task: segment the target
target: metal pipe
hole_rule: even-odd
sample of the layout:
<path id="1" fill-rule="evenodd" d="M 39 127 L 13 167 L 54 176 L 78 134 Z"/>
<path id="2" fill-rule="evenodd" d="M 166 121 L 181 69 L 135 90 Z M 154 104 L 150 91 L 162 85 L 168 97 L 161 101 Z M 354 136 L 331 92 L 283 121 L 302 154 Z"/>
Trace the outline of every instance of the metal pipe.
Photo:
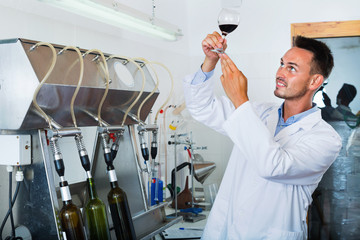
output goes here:
<path id="1" fill-rule="evenodd" d="M 116 132 L 123 132 L 125 131 L 125 127 L 119 125 L 117 126 L 112 126 L 108 125 L 110 126 L 100 127 L 99 125 L 97 129 L 99 133 L 103 133 Z"/>
<path id="2" fill-rule="evenodd" d="M 81 129 L 79 128 L 63 128 L 61 129 L 47 129 L 47 133 L 48 137 L 65 137 L 72 136 L 81 135 Z"/>

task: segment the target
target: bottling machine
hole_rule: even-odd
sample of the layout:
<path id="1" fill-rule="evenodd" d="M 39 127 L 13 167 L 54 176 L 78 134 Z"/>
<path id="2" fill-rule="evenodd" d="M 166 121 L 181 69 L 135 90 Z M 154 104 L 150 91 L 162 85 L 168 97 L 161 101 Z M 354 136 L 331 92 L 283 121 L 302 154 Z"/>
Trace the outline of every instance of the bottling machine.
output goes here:
<path id="1" fill-rule="evenodd" d="M 56 174 L 49 142 L 49 132 L 57 134 L 57 128 L 62 130 L 59 140 L 62 150 L 65 167 L 65 175 L 69 183 L 73 201 L 81 210 L 86 201 L 86 176 L 82 168 L 74 140 L 66 137 L 74 130 L 70 112 L 70 101 L 77 85 L 80 71 L 76 52 L 69 49 L 66 54 L 58 55 L 56 63 L 48 79 L 38 92 L 37 103 L 49 117 L 54 128 L 50 132 L 48 123 L 35 107 L 32 100 L 35 90 L 48 71 L 51 61 L 51 52 L 47 46 L 38 46 L 36 50 L 30 50 L 38 41 L 17 38 L 0 41 L 0 133 L 1 153 L 0 165 L 21 166 L 24 172 L 24 183 L 20 189 L 13 211 L 16 225 L 23 225 L 29 229 L 33 239 L 64 239 L 58 217 L 62 203 L 58 186 L 59 178 Z M 180 220 L 180 218 L 167 219 L 165 213 L 166 202 L 151 207 L 148 204 L 145 184 L 141 175 L 144 167 L 138 156 L 134 125 L 146 119 L 159 93 L 157 89 L 153 91 L 155 84 L 144 62 L 136 60 L 143 70 L 146 80 L 144 84 L 138 68 L 133 62 L 117 57 L 112 58 L 106 54 L 110 82 L 107 95 L 101 110 L 101 119 L 97 119 L 97 110 L 104 93 L 106 83 L 104 77 L 98 54 L 90 53 L 83 57 L 84 65 L 83 80 L 74 104 L 74 110 L 78 126 L 81 130 L 91 159 L 91 173 L 95 181 L 99 197 L 107 204 L 106 197 L 109 190 L 109 185 L 100 134 L 98 130 L 99 121 L 107 122 L 103 128 L 108 133 L 115 129 L 121 129 L 122 133 L 118 142 L 119 148 L 114 162 L 120 187 L 125 190 L 129 201 L 137 239 L 149 239 Z M 8 207 L 6 193 L 0 196 L 0 216 L 4 216 Z M 124 79 L 117 69 L 120 66 L 125 67 L 132 79 Z M 124 125 L 120 127 L 125 113 L 138 96 L 138 100 L 131 109 Z M 6 174 L 0 174 L 1 183 L 8 182 Z M 0 192 L 8 191 L 6 184 L 0 184 Z M 64 46 L 52 44 L 58 53 Z M 11 139 L 19 139 L 15 141 L 18 146 L 13 148 Z M 143 104 L 139 113 L 140 119 L 135 118 L 142 102 Z M 112 220 L 108 212 L 108 219 L 111 230 Z M 80 49 L 81 53 L 85 53 L 86 49 Z M 110 231 L 114 240 L 114 231 Z"/>

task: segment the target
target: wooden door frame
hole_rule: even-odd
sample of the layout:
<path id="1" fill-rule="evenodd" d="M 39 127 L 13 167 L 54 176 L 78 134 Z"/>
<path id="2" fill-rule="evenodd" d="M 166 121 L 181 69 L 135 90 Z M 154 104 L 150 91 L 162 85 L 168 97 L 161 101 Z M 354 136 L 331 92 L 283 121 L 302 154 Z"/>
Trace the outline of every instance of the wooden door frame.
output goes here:
<path id="1" fill-rule="evenodd" d="M 299 23 L 295 23 L 291 24 L 291 40 L 292 44 L 295 36 L 300 35 L 305 37 L 314 38 L 321 38 L 344 37 L 349 37 L 360 36 L 360 20 L 353 20 L 351 21 L 343 21 L 321 22 Z"/>

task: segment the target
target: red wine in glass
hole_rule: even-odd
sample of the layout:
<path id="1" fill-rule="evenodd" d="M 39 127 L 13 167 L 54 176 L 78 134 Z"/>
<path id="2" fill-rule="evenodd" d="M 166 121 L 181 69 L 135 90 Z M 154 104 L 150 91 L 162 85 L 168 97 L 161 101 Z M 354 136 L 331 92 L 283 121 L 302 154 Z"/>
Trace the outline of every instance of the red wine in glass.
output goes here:
<path id="1" fill-rule="evenodd" d="M 240 14 L 238 10 L 230 8 L 223 8 L 220 13 L 218 17 L 218 24 L 221 31 L 224 39 L 227 35 L 235 30 L 239 24 L 240 20 Z M 224 50 L 221 48 L 217 48 L 219 49 L 214 49 L 211 51 L 219 53 L 224 53 Z"/>
<path id="2" fill-rule="evenodd" d="M 220 25 L 219 26 L 219 27 L 221 31 L 223 36 L 227 36 L 228 34 L 232 32 L 236 29 L 238 25 L 236 24 L 222 24 Z"/>

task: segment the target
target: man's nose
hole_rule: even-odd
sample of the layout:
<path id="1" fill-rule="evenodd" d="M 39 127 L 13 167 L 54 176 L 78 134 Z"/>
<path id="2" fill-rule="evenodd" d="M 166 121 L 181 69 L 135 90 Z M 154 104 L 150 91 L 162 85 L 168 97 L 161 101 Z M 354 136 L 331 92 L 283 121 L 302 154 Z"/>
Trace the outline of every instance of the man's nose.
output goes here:
<path id="1" fill-rule="evenodd" d="M 285 76 L 284 73 L 283 68 L 279 67 L 276 73 L 276 77 L 278 78 L 279 77 L 284 77 Z"/>

